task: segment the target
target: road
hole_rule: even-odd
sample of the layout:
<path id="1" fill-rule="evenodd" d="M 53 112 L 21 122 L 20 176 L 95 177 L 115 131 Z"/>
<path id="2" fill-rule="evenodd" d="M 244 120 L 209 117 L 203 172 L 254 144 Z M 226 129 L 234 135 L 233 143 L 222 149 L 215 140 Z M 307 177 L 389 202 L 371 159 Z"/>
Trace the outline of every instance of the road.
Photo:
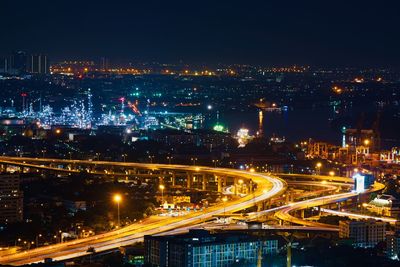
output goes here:
<path id="1" fill-rule="evenodd" d="M 373 216 L 362 214 L 354 213 L 342 211 L 333 210 L 322 208 L 321 207 L 321 212 L 322 212 L 339 216 L 346 217 L 353 219 L 363 219 L 367 220 L 369 219 L 386 222 L 393 224 L 394 224 L 398 221 L 394 218 L 387 217 Z"/>
<path id="2" fill-rule="evenodd" d="M 236 200 L 225 203 L 225 207 L 220 204 L 201 212 L 195 212 L 181 217 L 165 218 L 161 220 L 147 220 L 140 224 L 134 224 L 115 231 L 88 238 L 36 249 L 0 258 L 0 263 L 5 264 L 19 265 L 41 261 L 47 257 L 59 260 L 63 260 L 85 255 L 88 247 L 94 247 L 98 252 L 113 249 L 142 240 L 144 235 L 150 235 L 164 233 L 176 233 L 187 230 L 191 226 L 201 224 L 214 215 L 238 211 L 252 206 L 256 203 L 267 200 L 284 192 L 287 184 L 275 176 L 236 170 L 206 167 L 173 165 L 129 163 L 96 161 L 63 160 L 53 159 L 39 159 L 0 157 L 1 162 L 25 167 L 58 170 L 57 168 L 40 165 L 51 163 L 83 165 L 134 167 L 156 170 L 177 170 L 212 173 L 216 175 L 235 176 L 245 179 L 250 179 L 258 185 L 255 193 Z M 321 194 L 332 193 L 338 189 L 351 186 L 352 179 L 343 177 L 311 176 L 301 175 L 299 179 L 304 181 L 291 182 L 302 185 L 325 187 L 324 189 L 303 193 L 296 198 L 312 198 L 265 210 L 252 215 L 258 216 L 273 213 L 278 219 L 298 225 L 304 229 L 308 227 L 315 229 L 336 231 L 335 226 L 305 220 L 290 215 L 295 211 L 342 201 L 357 196 L 356 192 L 348 192 L 316 197 Z M 376 182 L 373 187 L 364 193 L 369 193 L 382 190 L 385 186 Z M 287 178 L 296 178 L 296 175 L 286 175 Z M 67 172 L 69 170 L 61 169 Z"/>
<path id="3" fill-rule="evenodd" d="M 224 212 L 233 212 L 248 208 L 258 202 L 267 200 L 284 192 L 287 184 L 282 180 L 273 176 L 237 170 L 195 166 L 152 164 L 124 163 L 117 162 L 115 166 L 126 167 L 140 167 L 148 169 L 172 169 L 211 173 L 223 176 L 237 176 L 243 179 L 250 179 L 257 184 L 257 189 L 253 194 L 231 201 L 208 208 L 203 211 L 193 212 L 187 215 L 180 217 L 167 218 L 163 217 L 162 220 L 146 220 L 141 223 L 136 223 L 112 232 L 97 235 L 87 238 L 55 245 L 42 247 L 6 256 L 0 258 L 0 264 L 20 265 L 44 261 L 45 258 L 52 258 L 56 260 L 64 260 L 86 255 L 88 247 L 93 247 L 98 252 L 113 249 L 142 240 L 144 235 L 151 235 L 173 230 L 190 225 L 195 225 L 205 221 L 215 215 Z M 15 165 L 33 168 L 39 167 L 44 170 L 47 166 L 39 166 L 31 163 L 33 162 L 44 163 L 46 159 L 39 159 L 0 157 L 0 162 Z M 48 162 L 57 162 L 81 164 L 92 164 L 109 166 L 115 163 L 98 161 L 92 162 L 47 159 Z M 58 170 L 58 168 L 51 167 L 52 170 Z"/>
<path id="4" fill-rule="evenodd" d="M 300 218 L 295 217 L 289 214 L 297 210 L 302 210 L 313 207 L 321 206 L 334 203 L 340 202 L 350 198 L 355 197 L 360 193 L 352 192 L 347 193 L 343 193 L 330 195 L 301 201 L 295 203 L 291 203 L 278 209 L 275 215 L 278 219 L 288 222 L 300 225 L 312 227 L 323 227 L 327 228 L 331 227 L 336 228 L 336 226 L 315 222 L 310 221 Z M 375 183 L 371 188 L 362 193 L 362 194 L 375 192 L 383 190 L 385 186 L 379 183 Z"/>

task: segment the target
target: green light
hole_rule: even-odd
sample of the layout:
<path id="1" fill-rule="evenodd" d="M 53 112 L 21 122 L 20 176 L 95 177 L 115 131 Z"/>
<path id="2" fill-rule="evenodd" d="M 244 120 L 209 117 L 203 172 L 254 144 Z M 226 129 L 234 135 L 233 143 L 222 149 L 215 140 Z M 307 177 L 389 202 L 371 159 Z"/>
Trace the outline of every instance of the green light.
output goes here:
<path id="1" fill-rule="evenodd" d="M 216 124 L 213 128 L 214 131 L 223 132 L 225 131 L 224 126 L 219 124 Z"/>

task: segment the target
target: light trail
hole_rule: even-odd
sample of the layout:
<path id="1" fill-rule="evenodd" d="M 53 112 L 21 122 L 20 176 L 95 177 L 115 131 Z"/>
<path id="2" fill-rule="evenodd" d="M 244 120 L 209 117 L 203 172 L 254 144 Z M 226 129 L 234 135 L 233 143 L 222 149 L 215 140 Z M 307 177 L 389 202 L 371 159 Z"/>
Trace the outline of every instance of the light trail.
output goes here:
<path id="1" fill-rule="evenodd" d="M 144 235 L 152 235 L 171 231 L 178 232 L 191 226 L 200 224 L 214 215 L 221 214 L 223 210 L 227 212 L 234 212 L 248 208 L 259 202 L 268 200 L 284 191 L 286 184 L 281 180 L 274 176 L 237 170 L 206 167 L 172 165 L 131 163 L 96 161 L 63 160 L 53 159 L 40 159 L 20 158 L 0 157 L 0 162 L 8 164 L 26 167 L 35 167 L 46 169 L 68 171 L 63 169 L 26 163 L 26 162 L 72 164 L 104 166 L 136 167 L 151 170 L 177 170 L 208 173 L 240 177 L 244 179 L 250 179 L 257 184 L 257 191 L 240 199 L 227 202 L 225 208 L 221 205 L 217 205 L 205 211 L 176 218 L 170 218 L 154 222 L 146 222 L 141 225 L 136 224 L 125 227 L 118 230 L 73 242 L 69 242 L 48 247 L 44 247 L 25 252 L 19 253 L 9 259 L 6 263 L 17 265 L 42 261 L 46 256 L 58 260 L 64 260 L 80 256 L 87 255 L 86 249 L 90 246 L 95 248 L 97 252 L 113 249 L 117 247 L 131 244 L 142 240 Z M 294 211 L 343 201 L 358 195 L 354 191 L 309 199 L 258 212 L 253 214 L 258 216 L 274 212 L 278 219 L 300 225 L 303 230 L 308 228 L 337 231 L 336 226 L 313 222 L 294 217 L 290 213 Z M 303 183 L 307 185 L 324 187 L 328 188 L 312 192 L 306 192 L 300 197 L 308 197 L 325 192 L 336 190 L 337 187 L 351 186 L 353 180 L 350 178 L 331 176 L 286 175 L 287 178 L 297 178 L 311 180 L 320 180 L 320 182 L 292 182 L 299 184 Z M 376 182 L 373 187 L 363 193 L 375 192 L 383 189 L 384 185 Z M 3 258 L 0 258 L 0 263 L 3 263 Z"/>
<path id="2" fill-rule="evenodd" d="M 397 222 L 397 220 L 393 218 L 387 217 L 382 217 L 366 215 L 348 212 L 338 211 L 329 209 L 321 208 L 321 211 L 329 214 L 333 214 L 339 216 L 352 218 L 357 219 L 369 219 L 386 222 L 391 223 L 393 224 Z"/>
<path id="3" fill-rule="evenodd" d="M 292 216 L 290 213 L 297 210 L 302 210 L 313 207 L 321 206 L 338 202 L 340 202 L 353 197 L 356 197 L 360 193 L 352 192 L 343 193 L 326 196 L 311 199 L 294 203 L 287 204 L 283 209 L 278 209 L 275 215 L 278 219 L 296 224 L 313 227 L 337 227 L 327 224 L 319 223 L 310 221 Z M 365 191 L 361 194 L 376 192 L 384 189 L 386 187 L 380 183 L 375 183 L 371 188 Z"/>
<path id="4" fill-rule="evenodd" d="M 239 177 L 243 179 L 251 179 L 257 186 L 256 191 L 252 194 L 239 199 L 216 205 L 201 212 L 193 212 L 184 216 L 152 221 L 147 220 L 142 223 L 136 223 L 112 232 L 97 235 L 87 238 L 39 248 L 21 252 L 11 255 L 0 257 L 0 264 L 20 265 L 38 262 L 42 262 L 46 258 L 51 258 L 55 260 L 64 260 L 86 255 L 88 247 L 92 247 L 98 252 L 109 250 L 134 243 L 142 240 L 144 235 L 152 235 L 181 228 L 190 225 L 195 225 L 201 223 L 215 215 L 224 212 L 233 212 L 248 208 L 258 202 L 267 200 L 284 192 L 286 185 L 284 181 L 278 178 L 267 175 L 231 169 L 214 168 L 208 167 L 175 165 L 130 163 L 95 161 L 63 160 L 53 159 L 40 159 L 0 157 L 0 163 L 14 165 L 23 167 L 45 169 L 68 172 L 74 172 L 76 171 L 32 164 L 33 162 L 38 164 L 49 163 L 72 164 L 130 167 L 136 167 L 151 170 L 177 170 L 208 173 L 219 175 Z M 101 173 L 103 176 L 108 174 Z"/>

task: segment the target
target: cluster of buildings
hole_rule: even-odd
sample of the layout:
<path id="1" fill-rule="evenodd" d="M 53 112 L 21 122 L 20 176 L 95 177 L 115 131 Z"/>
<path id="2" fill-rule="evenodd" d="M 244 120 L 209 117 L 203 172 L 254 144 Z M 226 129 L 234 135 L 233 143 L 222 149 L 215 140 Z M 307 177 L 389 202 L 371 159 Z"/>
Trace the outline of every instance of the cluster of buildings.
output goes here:
<path id="1" fill-rule="evenodd" d="M 386 254 L 389 258 L 399 260 L 400 254 L 400 225 L 397 221 L 393 231 L 389 229 L 387 223 L 382 221 L 370 220 L 362 220 L 358 221 L 354 220 L 348 220 L 344 221 L 339 221 L 339 237 L 344 241 L 349 241 L 354 247 L 367 248 L 373 248 L 382 243 L 386 243 Z"/>
<path id="2" fill-rule="evenodd" d="M 339 162 L 351 166 L 359 166 L 366 167 L 372 171 L 375 169 L 377 170 L 376 176 L 380 176 L 381 172 L 379 170 L 385 169 L 384 173 L 387 174 L 400 175 L 400 148 L 394 147 L 389 150 L 385 150 L 381 149 L 379 134 L 377 130 L 369 129 L 347 129 L 343 127 L 342 144 L 339 146 L 325 142 L 321 142 L 313 140 L 309 140 L 309 142 L 304 142 L 302 145 L 306 147 L 307 151 L 307 156 L 310 158 L 319 158 Z"/>
<path id="3" fill-rule="evenodd" d="M 0 57 L 0 73 L 4 73 L 12 75 L 18 75 L 27 73 L 36 74 L 49 74 L 50 67 L 47 55 L 41 54 L 29 54 L 24 51 L 15 51 L 9 55 L 4 57 Z"/>
<path id="4" fill-rule="evenodd" d="M 0 119 L 0 131 L 3 136 L 21 135 L 30 136 L 37 136 L 34 131 L 40 129 L 49 130 L 54 128 L 67 129 L 75 129 L 75 132 L 82 130 L 99 130 L 119 134 L 131 134 L 136 131 L 141 130 L 147 130 L 170 129 L 171 131 L 180 130 L 194 130 L 203 128 L 204 116 L 199 113 L 194 113 L 150 112 L 146 111 L 142 113 L 138 112 L 133 112 L 129 106 L 122 105 L 121 110 L 115 110 L 100 114 L 100 116 L 96 116 L 94 112 L 94 106 L 92 100 L 93 97 L 90 88 L 86 91 L 86 98 L 76 99 L 69 105 L 62 108 L 58 112 L 49 104 L 40 107 L 40 110 L 34 110 L 32 104 L 25 104 L 21 112 L 17 112 L 15 108 L 0 108 L 0 113 L 4 119 Z M 178 138 L 183 138 L 183 134 Z"/>

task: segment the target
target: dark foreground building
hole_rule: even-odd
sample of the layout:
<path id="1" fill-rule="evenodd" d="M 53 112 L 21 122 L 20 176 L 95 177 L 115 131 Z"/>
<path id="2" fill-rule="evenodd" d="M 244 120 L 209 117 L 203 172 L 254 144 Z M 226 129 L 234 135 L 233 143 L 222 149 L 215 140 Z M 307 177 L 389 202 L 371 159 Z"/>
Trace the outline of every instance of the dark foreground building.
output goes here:
<path id="1" fill-rule="evenodd" d="M 167 267 L 165 266 L 182 267 L 200 267 L 215 266 L 220 267 L 231 266 L 236 263 L 253 263 L 255 264 L 267 255 L 276 254 L 278 251 L 278 239 L 270 239 L 253 236 L 249 234 L 233 232 L 229 233 L 219 233 L 213 234 L 205 230 L 190 230 L 188 234 L 165 236 L 145 236 L 144 240 L 145 244 L 145 263 L 154 266 Z"/>

